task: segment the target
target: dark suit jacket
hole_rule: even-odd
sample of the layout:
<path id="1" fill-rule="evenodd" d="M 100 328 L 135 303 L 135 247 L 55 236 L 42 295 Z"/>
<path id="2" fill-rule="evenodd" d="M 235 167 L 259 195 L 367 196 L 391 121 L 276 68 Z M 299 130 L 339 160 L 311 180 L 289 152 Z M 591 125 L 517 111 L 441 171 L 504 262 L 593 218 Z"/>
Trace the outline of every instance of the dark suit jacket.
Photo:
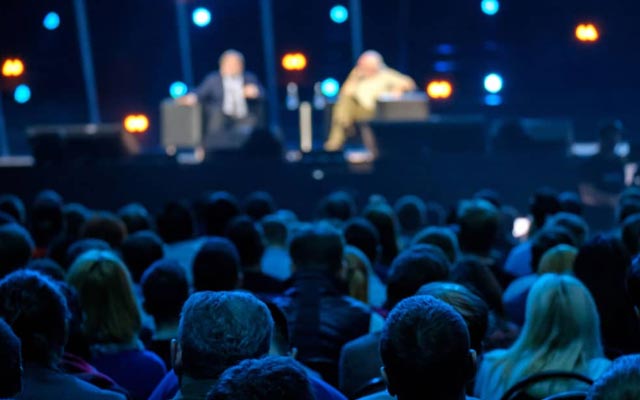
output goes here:
<path id="1" fill-rule="evenodd" d="M 195 93 L 202 104 L 208 107 L 222 107 L 224 99 L 224 90 L 222 77 L 218 71 L 208 74 L 201 84 L 196 88 Z M 259 88 L 260 92 L 259 97 L 263 97 L 265 92 L 261 84 L 256 75 L 250 72 L 245 72 L 243 77 L 244 79 L 244 85 L 253 84 Z"/>
<path id="2" fill-rule="evenodd" d="M 81 400 L 125 400 L 125 396 L 121 394 L 100 389 L 90 384 L 70 375 L 48 369 L 35 367 L 25 367 L 23 379 L 23 392 L 15 398 L 17 399 L 32 400 L 45 400 L 49 399 L 56 400 L 68 399 Z"/>
<path id="3" fill-rule="evenodd" d="M 368 334 L 346 343 L 342 349 L 340 357 L 339 374 L 339 390 L 351 398 L 368 383 L 373 379 L 381 376 L 380 368 L 382 367 L 382 362 L 379 350 L 379 343 L 382 331 L 372 333 Z"/>

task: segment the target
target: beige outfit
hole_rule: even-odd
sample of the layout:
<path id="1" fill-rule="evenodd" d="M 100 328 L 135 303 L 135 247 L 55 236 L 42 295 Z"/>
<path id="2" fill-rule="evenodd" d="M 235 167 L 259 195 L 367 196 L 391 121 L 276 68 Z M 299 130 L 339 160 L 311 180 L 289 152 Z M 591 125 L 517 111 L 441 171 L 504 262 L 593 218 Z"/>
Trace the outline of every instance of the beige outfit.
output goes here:
<path id="1" fill-rule="evenodd" d="M 409 90 L 415 88 L 415 82 L 409 77 L 389 68 L 385 68 L 377 74 L 371 77 L 360 79 L 355 76 L 355 69 L 351 73 L 344 84 L 343 89 L 333 109 L 331 133 L 328 140 L 325 144 L 325 149 L 332 151 L 341 149 L 346 139 L 347 132 L 352 131 L 355 123 L 372 119 L 375 115 L 377 99 L 387 93 Z"/>

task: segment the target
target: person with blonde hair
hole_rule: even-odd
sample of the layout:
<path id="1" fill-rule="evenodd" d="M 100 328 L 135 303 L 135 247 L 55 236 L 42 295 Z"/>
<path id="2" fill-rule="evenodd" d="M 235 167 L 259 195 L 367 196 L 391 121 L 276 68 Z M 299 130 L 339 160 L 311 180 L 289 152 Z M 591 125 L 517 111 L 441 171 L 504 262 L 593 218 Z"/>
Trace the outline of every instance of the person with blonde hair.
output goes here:
<path id="1" fill-rule="evenodd" d="M 476 378 L 475 393 L 479 398 L 492 400 L 499 398 L 515 384 L 533 375 L 543 372 L 558 371 L 578 373 L 593 379 L 598 378 L 612 363 L 604 357 L 599 328 L 600 322 L 594 300 L 586 287 L 574 277 L 566 275 L 547 274 L 541 277 L 532 288 L 527 301 L 525 325 L 517 341 L 507 350 L 496 350 L 486 354 Z M 564 391 L 576 388 L 577 383 L 566 380 L 551 380 L 534 385 L 526 393 L 535 398 L 542 398 Z"/>
<path id="2" fill-rule="evenodd" d="M 561 244 L 547 251 L 543 256 L 540 262 L 538 270 L 538 274 L 541 275 L 548 273 L 565 274 L 573 275 L 573 265 L 579 251 L 574 247 L 569 245 Z"/>
<path id="3" fill-rule="evenodd" d="M 140 311 L 134 295 L 131 277 L 124 263 L 113 253 L 109 251 L 91 250 L 80 256 L 70 268 L 67 278 L 68 283 L 76 289 L 85 320 L 83 325 L 84 333 L 91 344 L 92 362 L 99 370 L 114 379 L 117 383 L 128 391 L 134 400 L 147 399 L 166 372 L 164 363 L 159 357 L 145 349 L 138 337 L 142 324 Z"/>

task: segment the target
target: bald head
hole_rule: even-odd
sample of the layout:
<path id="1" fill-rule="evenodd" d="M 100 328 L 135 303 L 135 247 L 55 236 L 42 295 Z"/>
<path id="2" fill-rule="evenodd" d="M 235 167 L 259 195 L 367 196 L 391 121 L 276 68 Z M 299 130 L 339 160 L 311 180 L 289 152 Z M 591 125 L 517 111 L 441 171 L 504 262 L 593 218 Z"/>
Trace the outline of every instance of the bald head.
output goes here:
<path id="1" fill-rule="evenodd" d="M 372 50 L 368 50 L 363 53 L 358 59 L 356 67 L 362 76 L 366 77 L 370 77 L 375 75 L 381 71 L 385 66 L 384 60 L 380 53 L 376 51 Z"/>
<path id="2" fill-rule="evenodd" d="M 219 60 L 220 68 L 220 74 L 224 76 L 237 76 L 243 74 L 244 70 L 244 58 L 243 54 L 236 50 L 231 49 L 224 52 L 221 56 Z"/>

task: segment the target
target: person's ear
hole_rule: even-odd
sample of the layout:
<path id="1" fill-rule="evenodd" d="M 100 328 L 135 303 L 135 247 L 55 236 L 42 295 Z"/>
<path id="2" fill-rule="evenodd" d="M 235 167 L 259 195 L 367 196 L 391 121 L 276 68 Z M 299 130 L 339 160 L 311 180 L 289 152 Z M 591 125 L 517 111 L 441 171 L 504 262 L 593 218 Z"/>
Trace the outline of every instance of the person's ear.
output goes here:
<path id="1" fill-rule="evenodd" d="M 384 366 L 380 368 L 380 372 L 384 382 L 385 382 L 387 389 L 387 390 L 391 396 L 395 396 L 396 394 L 395 390 L 388 377 L 385 367 Z"/>
<path id="2" fill-rule="evenodd" d="M 470 349 L 469 351 L 467 363 L 466 372 L 467 382 L 471 381 L 475 378 L 477 371 L 477 354 L 475 350 L 474 349 Z"/>
<path id="3" fill-rule="evenodd" d="M 181 376 L 183 371 L 182 356 L 182 351 L 177 339 L 172 339 L 170 348 L 171 352 L 171 360 L 173 369 L 175 374 L 179 377 Z"/>

